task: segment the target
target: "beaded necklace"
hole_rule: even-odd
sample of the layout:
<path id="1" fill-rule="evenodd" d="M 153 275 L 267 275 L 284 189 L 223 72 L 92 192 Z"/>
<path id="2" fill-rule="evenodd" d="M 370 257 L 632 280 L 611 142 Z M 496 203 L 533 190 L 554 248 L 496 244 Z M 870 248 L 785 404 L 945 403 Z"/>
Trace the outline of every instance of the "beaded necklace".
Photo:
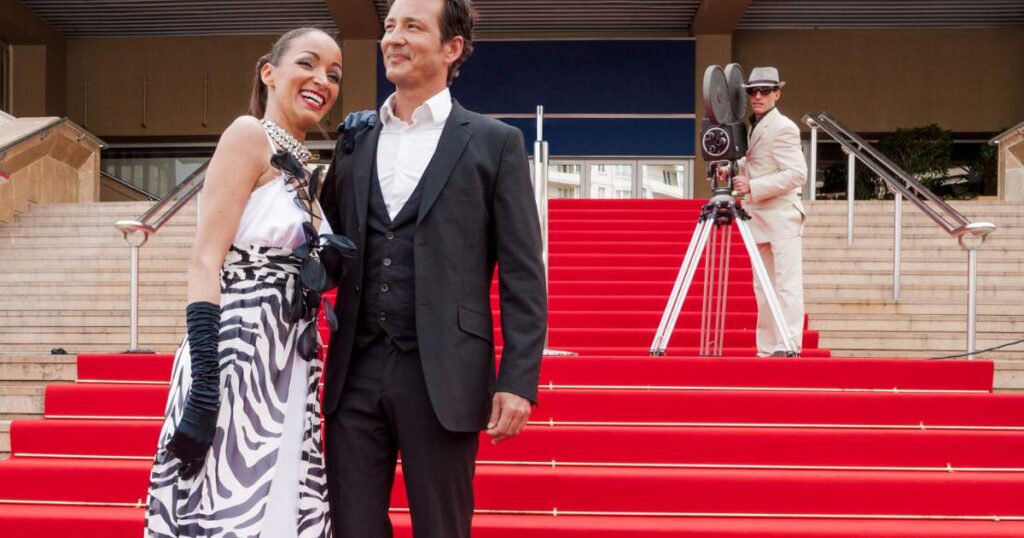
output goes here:
<path id="1" fill-rule="evenodd" d="M 280 147 L 292 154 L 304 167 L 311 158 L 311 151 L 284 129 L 271 120 L 266 118 L 260 120 L 264 129 L 275 143 Z"/>

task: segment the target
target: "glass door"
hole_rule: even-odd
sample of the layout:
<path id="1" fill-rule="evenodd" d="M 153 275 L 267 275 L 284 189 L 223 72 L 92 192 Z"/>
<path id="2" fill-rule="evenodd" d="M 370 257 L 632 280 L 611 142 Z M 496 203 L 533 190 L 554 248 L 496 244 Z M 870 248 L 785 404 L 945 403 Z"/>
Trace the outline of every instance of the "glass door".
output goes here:
<path id="1" fill-rule="evenodd" d="M 640 180 L 641 198 L 648 199 L 683 199 L 692 197 L 692 161 L 667 161 L 663 162 L 643 161 L 639 162 L 640 172 Z"/>
<path id="2" fill-rule="evenodd" d="M 677 159 L 633 160 L 590 158 L 573 159 L 553 157 L 550 162 L 548 176 L 549 181 L 548 194 L 549 199 L 575 198 L 614 199 L 640 198 L 649 199 L 683 199 L 692 197 L 693 179 L 693 160 L 684 158 Z M 530 157 L 531 180 L 534 172 L 533 161 Z"/>
<path id="3" fill-rule="evenodd" d="M 633 198 L 635 193 L 634 184 L 634 172 L 636 168 L 636 161 L 587 161 L 588 180 L 587 197 L 595 199 L 618 199 Z"/>

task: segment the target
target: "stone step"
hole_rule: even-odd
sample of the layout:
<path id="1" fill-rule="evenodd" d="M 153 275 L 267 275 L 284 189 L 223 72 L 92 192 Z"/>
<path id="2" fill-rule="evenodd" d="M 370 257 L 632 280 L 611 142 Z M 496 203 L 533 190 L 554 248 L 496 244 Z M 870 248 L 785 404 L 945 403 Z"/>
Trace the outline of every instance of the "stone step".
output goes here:
<path id="1" fill-rule="evenodd" d="M 43 412 L 44 386 L 7 385 L 0 383 L 0 420 L 7 420 L 19 418 L 37 418 L 42 416 Z"/>
<path id="2" fill-rule="evenodd" d="M 121 235 L 113 230 L 108 235 L 98 236 L 73 236 L 76 247 L 81 254 L 81 248 L 100 247 L 111 247 L 120 246 L 127 250 Z M 191 246 L 194 241 L 194 234 L 182 235 L 173 235 L 157 234 L 150 239 L 145 248 L 155 245 L 166 246 Z M 0 248 L 17 247 L 38 249 L 42 240 L 38 237 L 0 237 Z M 49 242 L 53 242 L 55 238 L 45 235 Z"/>
<path id="3" fill-rule="evenodd" d="M 810 324 L 812 329 L 832 335 L 840 332 L 859 331 L 882 333 L 895 332 L 902 333 L 907 332 L 930 331 L 936 333 L 955 333 L 962 334 L 966 329 L 966 319 L 961 316 L 948 316 L 949 319 L 936 320 L 919 317 L 904 316 L 900 319 L 877 319 L 872 317 L 837 319 L 829 319 L 825 316 L 819 314 L 812 316 Z M 1024 320 L 1012 318 L 1007 318 L 1001 321 L 985 319 L 976 321 L 978 330 L 997 334 L 1024 334 Z"/>
<path id="4" fill-rule="evenodd" d="M 39 213 L 30 212 L 18 216 L 12 223 L 4 225 L 13 227 L 22 226 L 60 226 L 77 225 L 96 226 L 113 228 L 116 221 L 121 220 L 135 220 L 144 213 L 124 212 L 118 215 L 85 213 L 79 214 Z M 168 221 L 165 223 L 164 227 L 190 226 L 195 227 L 196 215 L 193 205 L 189 204 Z"/>
<path id="5" fill-rule="evenodd" d="M 50 383 L 75 381 L 77 366 L 75 355 L 21 354 L 0 353 L 0 384 L 6 385 L 13 384 L 30 384 L 43 385 Z"/>
<path id="6" fill-rule="evenodd" d="M 0 292 L 0 311 L 34 311 L 40 309 L 80 310 L 125 310 L 130 308 L 127 285 L 123 292 L 110 290 L 104 293 L 84 293 L 79 289 L 73 289 L 67 294 L 60 293 L 61 289 L 54 291 L 49 296 L 37 295 L 4 295 Z M 183 308 L 187 297 L 179 293 L 167 294 L 156 293 L 147 285 L 141 285 L 140 290 L 140 313 L 157 312 L 176 308 L 180 304 Z"/>
<path id="7" fill-rule="evenodd" d="M 0 460 L 8 459 L 10 455 L 10 420 L 0 420 Z"/>
<path id="8" fill-rule="evenodd" d="M 60 345 L 70 354 L 95 353 L 123 353 L 129 348 L 129 338 L 127 328 L 123 334 L 120 338 L 112 338 L 112 342 L 100 343 L 77 343 L 72 346 Z M 143 332 L 140 336 L 140 347 L 159 353 L 172 353 L 176 351 L 181 343 L 181 338 L 169 343 L 162 343 L 148 338 Z M 56 346 L 51 344 L 41 343 L 34 344 L 0 344 L 6 352 L 15 353 L 47 353 Z"/>
<path id="9" fill-rule="evenodd" d="M 108 237 L 113 236 L 120 239 L 123 234 L 112 225 L 86 225 L 75 223 L 66 225 L 56 226 L 23 225 L 7 226 L 0 228 L 0 241 L 9 238 L 71 238 L 94 237 Z M 189 226 L 167 225 L 159 230 L 152 238 L 170 236 L 195 236 L 195 226 Z"/>
<path id="10" fill-rule="evenodd" d="M 850 301 L 821 298 L 807 301 L 807 312 L 813 317 L 826 314 L 831 314 L 852 316 L 861 315 L 877 315 L 894 314 L 915 316 L 924 314 L 959 315 L 966 316 L 966 295 L 959 302 L 908 302 L 905 297 L 902 302 L 892 301 L 891 297 L 882 300 L 854 302 Z M 1024 316 L 1024 301 L 1016 303 L 992 304 L 978 303 L 978 314 L 992 316 Z"/>
<path id="11" fill-rule="evenodd" d="M 153 207 L 155 202 L 147 201 L 140 202 L 101 202 L 79 203 L 61 203 L 39 204 L 30 205 L 27 213 L 31 215 L 90 215 L 127 214 L 136 217 L 141 215 Z"/>

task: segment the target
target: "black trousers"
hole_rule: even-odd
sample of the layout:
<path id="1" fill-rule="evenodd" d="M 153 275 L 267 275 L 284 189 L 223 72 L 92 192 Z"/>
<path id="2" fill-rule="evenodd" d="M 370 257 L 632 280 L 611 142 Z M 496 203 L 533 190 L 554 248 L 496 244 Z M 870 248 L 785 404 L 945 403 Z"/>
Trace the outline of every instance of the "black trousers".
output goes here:
<path id="1" fill-rule="evenodd" d="M 333 524 L 336 538 L 391 538 L 392 528 L 388 514 L 397 458 L 400 451 L 403 472 L 415 538 L 469 538 L 473 509 L 473 478 L 479 437 L 477 433 L 451 432 L 441 425 L 430 402 L 418 352 L 402 352 L 386 336 L 380 335 L 353 355 L 338 409 L 326 419 L 325 435 L 327 479 Z"/>

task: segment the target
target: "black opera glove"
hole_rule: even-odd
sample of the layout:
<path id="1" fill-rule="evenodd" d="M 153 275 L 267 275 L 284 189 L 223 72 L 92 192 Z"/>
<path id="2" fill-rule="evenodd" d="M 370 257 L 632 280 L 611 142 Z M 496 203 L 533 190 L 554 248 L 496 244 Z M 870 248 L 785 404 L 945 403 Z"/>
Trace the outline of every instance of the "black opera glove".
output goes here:
<path id="1" fill-rule="evenodd" d="M 186 313 L 188 338 L 190 349 L 192 382 L 181 418 L 171 439 L 166 446 L 167 450 L 181 461 L 180 478 L 187 479 L 194 477 L 201 469 L 213 441 L 220 402 L 220 391 L 218 349 L 221 315 L 221 307 L 208 302 L 194 302 L 187 306 Z"/>
<path id="2" fill-rule="evenodd" d="M 350 113 L 346 116 L 343 122 L 338 129 L 342 136 L 342 148 L 344 153 L 353 153 L 355 145 L 355 138 L 360 134 L 367 129 L 373 128 L 377 123 L 379 119 L 376 111 L 370 110 L 364 110 Z"/>

